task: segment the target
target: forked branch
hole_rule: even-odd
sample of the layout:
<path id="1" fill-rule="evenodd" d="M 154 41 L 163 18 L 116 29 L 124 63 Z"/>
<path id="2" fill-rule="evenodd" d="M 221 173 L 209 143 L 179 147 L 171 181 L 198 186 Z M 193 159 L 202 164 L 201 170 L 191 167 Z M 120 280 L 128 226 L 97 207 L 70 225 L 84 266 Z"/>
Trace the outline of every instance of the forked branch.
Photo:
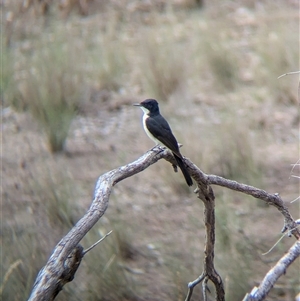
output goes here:
<path id="1" fill-rule="evenodd" d="M 206 232 L 204 265 L 204 269 L 201 275 L 195 280 L 188 284 L 188 293 L 185 301 L 190 301 L 194 287 L 198 284 L 203 281 L 203 292 L 204 300 L 207 300 L 206 294 L 207 290 L 207 283 L 209 279 L 214 284 L 216 292 L 216 300 L 221 301 L 225 300 L 225 295 L 221 277 L 219 275 L 215 269 L 214 264 L 215 227 L 215 213 L 214 209 L 215 203 L 214 193 L 210 185 L 216 185 L 221 186 L 253 196 L 255 198 L 262 200 L 271 205 L 276 207 L 282 214 L 284 218 L 284 224 L 282 232 L 286 232 L 288 229 L 288 235 L 293 235 L 298 239 L 300 236 L 297 224 L 292 217 L 284 203 L 278 194 L 270 194 L 263 190 L 233 181 L 214 175 L 206 175 L 191 162 L 187 160 L 186 161 L 194 178 L 197 182 L 199 188 L 195 191 L 204 204 L 204 219 Z M 296 257 L 295 256 L 296 253 L 295 248 L 298 252 L 299 257 L 299 246 L 296 248 L 298 241 L 290 251 L 293 254 L 288 257 L 284 257 L 277 265 L 274 269 L 270 270 L 266 277 L 260 286 L 255 292 L 255 296 L 260 297 L 256 299 L 250 295 L 244 301 L 255 301 L 262 300 L 268 293 L 273 285 Z M 273 280 L 272 283 L 268 281 Z M 280 271 L 280 274 L 276 274 Z"/>
<path id="2" fill-rule="evenodd" d="M 203 174 L 199 174 L 193 178 L 197 181 L 198 187 L 195 191 L 199 199 L 201 199 L 204 204 L 204 221 L 206 234 L 205 237 L 205 243 L 204 258 L 203 271 L 201 275 L 195 280 L 188 284 L 188 292 L 185 301 L 189 301 L 192 295 L 194 287 L 201 282 L 202 282 L 204 300 L 208 300 L 206 295 L 208 290 L 207 285 L 208 281 L 211 281 L 214 285 L 216 293 L 216 301 L 225 301 L 225 293 L 223 284 L 222 279 L 216 270 L 214 266 L 214 258 L 215 236 L 215 197 L 212 189 L 209 185 L 208 178 Z"/>
<path id="3" fill-rule="evenodd" d="M 45 301 L 54 300 L 56 296 L 66 283 L 72 281 L 79 265 L 85 253 L 79 244 L 82 239 L 103 215 L 108 207 L 109 198 L 113 188 L 117 183 L 142 171 L 163 158 L 174 164 L 174 160 L 171 154 L 166 150 L 162 150 L 159 148 L 154 148 L 135 161 L 131 163 L 106 173 L 98 178 L 92 203 L 90 207 L 86 213 L 69 232 L 57 245 L 45 266 L 38 275 L 29 298 L 30 301 Z M 300 235 L 295 222 L 280 197 L 276 194 L 272 195 L 262 190 L 212 175 L 206 175 L 195 165 L 186 158 L 185 162 L 191 175 L 197 183 L 198 187 L 195 191 L 200 199 L 204 202 L 205 207 L 204 218 L 207 238 L 205 248 L 204 271 L 202 275 L 196 280 L 190 284 L 189 293 L 191 297 L 193 287 L 203 280 L 204 297 L 206 293 L 206 284 L 208 280 L 212 281 L 216 289 L 216 300 L 224 300 L 224 291 L 221 278 L 214 268 L 214 245 L 215 241 L 214 232 L 215 223 L 214 208 L 214 195 L 210 185 L 219 185 L 225 187 L 251 195 L 256 198 L 260 199 L 276 207 L 284 215 L 284 225 L 283 232 L 287 231 L 299 239 Z"/>

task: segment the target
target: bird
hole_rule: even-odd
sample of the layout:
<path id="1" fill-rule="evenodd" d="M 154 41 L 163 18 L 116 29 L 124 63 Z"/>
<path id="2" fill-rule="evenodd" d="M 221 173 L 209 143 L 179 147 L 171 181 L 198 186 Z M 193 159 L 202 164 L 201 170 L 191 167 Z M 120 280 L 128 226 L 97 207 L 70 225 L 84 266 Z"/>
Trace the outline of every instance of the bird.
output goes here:
<path id="1" fill-rule="evenodd" d="M 182 156 L 179 149 L 178 143 L 168 123 L 164 117 L 160 114 L 158 102 L 154 99 L 147 99 L 139 103 L 134 104 L 142 109 L 144 113 L 143 118 L 143 126 L 144 130 L 150 139 L 154 141 L 156 145 L 160 145 L 164 146 L 171 151 L 178 165 L 182 172 L 188 186 L 193 186 L 193 181 L 184 164 Z"/>

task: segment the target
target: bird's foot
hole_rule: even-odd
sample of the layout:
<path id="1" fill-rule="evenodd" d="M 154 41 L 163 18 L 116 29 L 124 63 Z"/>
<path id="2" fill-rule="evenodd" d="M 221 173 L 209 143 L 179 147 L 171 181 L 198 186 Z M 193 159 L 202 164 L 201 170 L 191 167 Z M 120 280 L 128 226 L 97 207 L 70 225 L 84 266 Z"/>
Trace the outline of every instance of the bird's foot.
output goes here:
<path id="1" fill-rule="evenodd" d="M 158 144 L 156 145 L 152 148 L 151 147 L 150 151 L 154 151 L 155 148 L 157 148 L 161 151 L 164 151 L 165 149 L 166 148 L 162 146 Z"/>

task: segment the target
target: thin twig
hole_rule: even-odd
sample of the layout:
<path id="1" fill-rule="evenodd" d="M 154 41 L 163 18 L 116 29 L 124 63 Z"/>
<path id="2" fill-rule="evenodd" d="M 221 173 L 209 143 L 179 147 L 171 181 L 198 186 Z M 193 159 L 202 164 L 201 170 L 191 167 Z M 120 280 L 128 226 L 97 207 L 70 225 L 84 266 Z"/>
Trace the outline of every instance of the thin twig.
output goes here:
<path id="1" fill-rule="evenodd" d="M 292 71 L 294 72 L 289 72 L 281 75 L 276 79 L 279 79 L 283 77 L 288 75 L 299 74 L 300 72 L 300 71 Z"/>
<path id="2" fill-rule="evenodd" d="M 84 255 L 95 247 L 101 242 L 114 231 L 112 230 L 110 231 L 99 240 L 87 249 L 83 251 L 83 255 Z"/>
<path id="3" fill-rule="evenodd" d="M 277 241 L 267 252 L 263 253 L 262 252 L 262 256 L 264 256 L 270 253 L 276 246 L 277 245 L 278 245 L 281 240 L 288 234 L 286 233 L 282 234 L 281 236 Z"/>
<path id="4" fill-rule="evenodd" d="M 293 203 L 300 199 L 300 196 L 298 196 L 298 197 L 290 202 L 291 203 Z"/>
<path id="5" fill-rule="evenodd" d="M 286 233 L 282 235 L 277 241 L 267 252 L 262 254 L 262 255 L 266 255 L 270 253 L 282 239 L 286 236 L 287 236 L 287 233 Z M 300 226 L 296 226 L 298 227 L 295 227 L 295 229 L 300 228 Z"/>
<path id="6" fill-rule="evenodd" d="M 296 166 L 300 166 L 300 159 L 298 159 L 296 163 L 292 164 L 291 163 L 292 168 L 291 172 L 293 172 L 293 171 Z"/>

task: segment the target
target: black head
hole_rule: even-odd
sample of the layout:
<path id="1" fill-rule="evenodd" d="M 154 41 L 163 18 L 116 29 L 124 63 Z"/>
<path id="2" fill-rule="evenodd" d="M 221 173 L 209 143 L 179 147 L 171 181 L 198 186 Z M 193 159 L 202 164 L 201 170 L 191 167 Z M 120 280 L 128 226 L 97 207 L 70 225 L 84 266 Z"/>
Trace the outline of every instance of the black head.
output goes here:
<path id="1" fill-rule="evenodd" d="M 138 104 L 135 105 L 138 106 L 142 108 L 147 109 L 142 111 L 147 111 L 151 113 L 159 113 L 159 106 L 158 102 L 154 99 L 147 99 Z"/>

